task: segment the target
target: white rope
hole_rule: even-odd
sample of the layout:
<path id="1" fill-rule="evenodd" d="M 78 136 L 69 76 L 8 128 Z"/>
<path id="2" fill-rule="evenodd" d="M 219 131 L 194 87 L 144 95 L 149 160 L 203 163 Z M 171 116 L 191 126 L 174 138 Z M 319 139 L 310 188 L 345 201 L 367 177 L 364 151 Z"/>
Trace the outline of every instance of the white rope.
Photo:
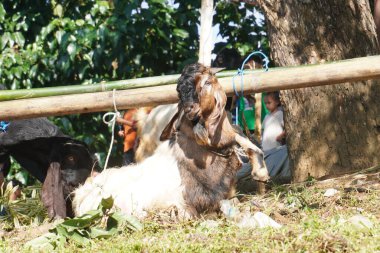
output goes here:
<path id="1" fill-rule="evenodd" d="M 112 149 L 112 148 L 114 141 L 114 133 L 115 125 L 117 117 L 120 117 L 121 115 L 116 106 L 115 95 L 116 90 L 114 88 L 113 91 L 113 99 L 114 111 L 116 112 L 109 112 L 103 115 L 103 122 L 109 126 L 113 125 L 112 126 L 112 130 L 111 141 L 109 149 L 104 166 L 104 170 L 107 168 L 108 162 Z M 107 121 L 106 118 L 108 117 L 111 116 L 111 119 Z"/>

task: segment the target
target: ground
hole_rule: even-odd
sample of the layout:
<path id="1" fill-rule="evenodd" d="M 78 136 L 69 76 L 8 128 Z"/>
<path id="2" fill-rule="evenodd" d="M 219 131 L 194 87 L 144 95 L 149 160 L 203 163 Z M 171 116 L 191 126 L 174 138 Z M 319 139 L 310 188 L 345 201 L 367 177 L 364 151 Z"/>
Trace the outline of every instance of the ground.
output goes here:
<path id="1" fill-rule="evenodd" d="M 269 228 L 243 228 L 236 226 L 240 219 L 239 214 L 230 218 L 220 215 L 209 215 L 197 220 L 182 222 L 174 221 L 168 214 L 155 214 L 144 222 L 144 230 L 132 233 L 126 232 L 108 239 L 94 240 L 88 246 L 80 246 L 70 241 L 62 248 L 56 250 L 60 252 L 380 252 L 380 165 L 360 172 L 323 180 L 311 180 L 304 183 L 284 185 L 274 185 L 263 195 L 256 195 L 238 194 L 234 202 L 239 209 L 241 214 L 260 211 L 268 215 L 283 226 L 279 229 Z M 0 243 L 0 252 L 28 252 L 23 246 L 25 242 L 46 232 L 52 225 L 49 223 L 39 227 L 27 227 L 20 230 L 15 230 L 2 234 L 3 239 Z"/>

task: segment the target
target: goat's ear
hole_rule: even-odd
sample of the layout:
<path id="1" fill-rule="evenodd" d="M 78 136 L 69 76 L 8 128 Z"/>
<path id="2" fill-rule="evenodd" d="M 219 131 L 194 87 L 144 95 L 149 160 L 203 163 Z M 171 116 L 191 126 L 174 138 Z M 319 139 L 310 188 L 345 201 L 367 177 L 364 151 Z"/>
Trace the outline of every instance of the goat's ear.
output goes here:
<path id="1" fill-rule="evenodd" d="M 211 73 L 214 74 L 215 74 L 225 69 L 226 68 L 210 68 Z"/>
<path id="2" fill-rule="evenodd" d="M 220 123 L 223 118 L 224 108 L 226 104 L 227 99 L 226 95 L 222 89 L 217 89 L 214 93 L 214 97 L 216 102 L 215 107 L 212 114 L 210 116 L 208 122 L 208 127 L 209 137 L 212 139 L 214 135 L 215 135 Z"/>
<path id="3" fill-rule="evenodd" d="M 172 133 L 176 131 L 179 126 L 179 122 L 181 118 L 183 114 L 183 110 L 180 111 L 182 112 L 177 111 L 170 121 L 166 126 L 160 136 L 160 141 L 164 141 L 170 139 L 172 135 Z M 181 116 L 179 116 L 180 114 Z"/>
<path id="4" fill-rule="evenodd" d="M 49 218 L 66 218 L 66 202 L 64 197 L 63 186 L 61 171 L 61 165 L 57 162 L 52 162 L 48 168 L 46 177 L 42 187 L 42 201 L 48 212 Z"/>

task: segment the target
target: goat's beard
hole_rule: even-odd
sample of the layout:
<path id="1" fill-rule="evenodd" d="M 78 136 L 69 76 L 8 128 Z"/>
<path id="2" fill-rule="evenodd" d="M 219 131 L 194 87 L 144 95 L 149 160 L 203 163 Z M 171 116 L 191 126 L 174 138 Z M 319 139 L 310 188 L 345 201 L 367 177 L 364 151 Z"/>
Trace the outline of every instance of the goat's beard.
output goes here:
<path id="1" fill-rule="evenodd" d="M 203 146 L 210 145 L 210 140 L 208 136 L 208 132 L 204 125 L 203 126 L 201 122 L 198 122 L 193 128 L 193 130 L 197 144 Z"/>

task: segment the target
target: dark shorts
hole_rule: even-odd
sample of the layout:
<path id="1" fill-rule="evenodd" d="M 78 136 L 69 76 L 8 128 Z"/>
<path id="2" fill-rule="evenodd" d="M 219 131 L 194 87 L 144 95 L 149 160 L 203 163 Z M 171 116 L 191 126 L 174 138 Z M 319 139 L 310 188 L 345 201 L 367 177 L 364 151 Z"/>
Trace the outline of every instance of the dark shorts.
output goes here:
<path id="1" fill-rule="evenodd" d="M 123 153 L 123 166 L 126 166 L 132 163 L 134 163 L 134 150 L 132 149 L 128 151 Z"/>

